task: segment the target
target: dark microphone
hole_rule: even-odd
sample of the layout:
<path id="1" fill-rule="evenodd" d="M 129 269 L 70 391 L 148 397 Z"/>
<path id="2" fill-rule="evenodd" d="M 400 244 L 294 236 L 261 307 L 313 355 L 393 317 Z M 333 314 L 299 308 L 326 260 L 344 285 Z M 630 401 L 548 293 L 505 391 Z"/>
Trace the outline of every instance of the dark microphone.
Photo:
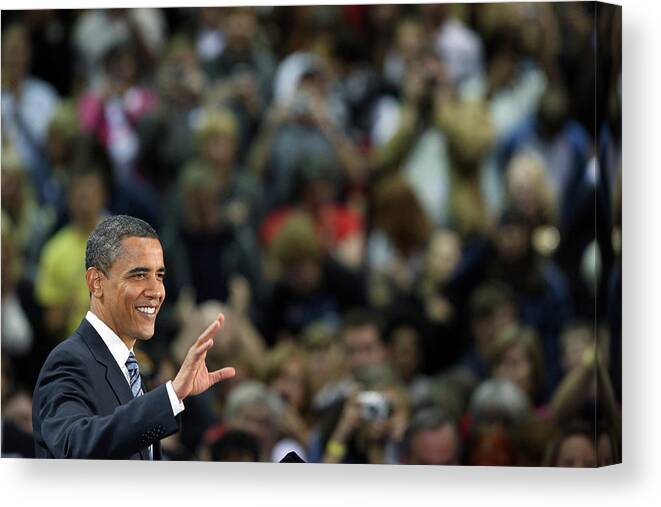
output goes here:
<path id="1" fill-rule="evenodd" d="M 305 463 L 305 462 L 296 452 L 292 451 L 291 451 L 283 457 L 280 461 L 280 463 Z"/>

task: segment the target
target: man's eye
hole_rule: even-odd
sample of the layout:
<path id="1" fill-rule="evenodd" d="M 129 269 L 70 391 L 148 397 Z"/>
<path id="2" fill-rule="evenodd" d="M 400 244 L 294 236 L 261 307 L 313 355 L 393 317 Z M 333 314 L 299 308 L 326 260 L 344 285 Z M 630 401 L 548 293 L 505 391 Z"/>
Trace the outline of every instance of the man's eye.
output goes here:
<path id="1" fill-rule="evenodd" d="M 138 273 L 134 275 L 134 278 L 139 279 L 143 279 L 145 278 L 145 274 L 143 273 Z"/>

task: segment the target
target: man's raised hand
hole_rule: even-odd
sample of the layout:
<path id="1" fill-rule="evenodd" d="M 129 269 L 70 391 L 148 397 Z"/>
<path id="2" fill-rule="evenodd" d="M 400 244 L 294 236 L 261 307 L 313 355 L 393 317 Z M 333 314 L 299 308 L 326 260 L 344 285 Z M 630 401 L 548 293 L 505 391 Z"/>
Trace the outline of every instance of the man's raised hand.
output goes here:
<path id="1" fill-rule="evenodd" d="M 207 353 L 213 345 L 213 338 L 220 328 L 224 320 L 222 312 L 198 338 L 189 350 L 172 384 L 174 391 L 182 402 L 187 396 L 200 394 L 205 391 L 210 387 L 222 380 L 235 376 L 235 369 L 231 367 L 225 367 L 209 373 L 205 361 Z"/>

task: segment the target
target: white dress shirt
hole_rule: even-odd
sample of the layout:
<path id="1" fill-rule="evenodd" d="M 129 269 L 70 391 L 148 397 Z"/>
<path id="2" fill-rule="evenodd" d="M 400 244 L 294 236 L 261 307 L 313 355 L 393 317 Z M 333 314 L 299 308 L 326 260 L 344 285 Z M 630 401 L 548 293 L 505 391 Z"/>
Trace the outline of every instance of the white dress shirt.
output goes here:
<path id="1" fill-rule="evenodd" d="M 86 319 L 94 328 L 100 336 L 123 373 L 130 387 L 130 375 L 126 363 L 132 350 L 128 348 L 112 329 L 110 328 L 94 314 L 89 310 L 86 315 Z M 172 381 L 166 382 L 166 389 L 169 397 L 174 417 L 184 410 L 184 405 L 178 398 L 172 385 Z M 149 446 L 150 456 L 153 456 L 152 446 Z"/>

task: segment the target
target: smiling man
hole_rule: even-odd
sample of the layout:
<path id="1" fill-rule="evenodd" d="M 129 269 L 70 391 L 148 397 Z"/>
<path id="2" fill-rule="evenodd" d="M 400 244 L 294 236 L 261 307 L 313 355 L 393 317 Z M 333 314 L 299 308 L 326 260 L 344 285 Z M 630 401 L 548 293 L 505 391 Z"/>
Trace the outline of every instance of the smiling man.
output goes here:
<path id="1" fill-rule="evenodd" d="M 205 363 L 206 354 L 213 344 L 213 337 L 222 325 L 224 317 L 220 314 L 192 345 L 175 378 L 147 393 L 139 373 L 139 367 L 133 351 L 136 342 L 149 340 L 153 336 L 156 318 L 165 297 L 164 279 L 165 269 L 161 244 L 154 229 L 144 221 L 119 214 L 102 220 L 89 236 L 86 247 L 86 281 L 90 296 L 90 309 L 75 332 L 51 352 L 44 365 L 37 381 L 33 399 L 33 425 L 37 458 L 160 459 L 160 440 L 179 430 L 179 413 L 184 410 L 183 400 L 191 395 L 200 394 L 221 380 L 236 374 L 231 366 L 209 373 Z"/>

